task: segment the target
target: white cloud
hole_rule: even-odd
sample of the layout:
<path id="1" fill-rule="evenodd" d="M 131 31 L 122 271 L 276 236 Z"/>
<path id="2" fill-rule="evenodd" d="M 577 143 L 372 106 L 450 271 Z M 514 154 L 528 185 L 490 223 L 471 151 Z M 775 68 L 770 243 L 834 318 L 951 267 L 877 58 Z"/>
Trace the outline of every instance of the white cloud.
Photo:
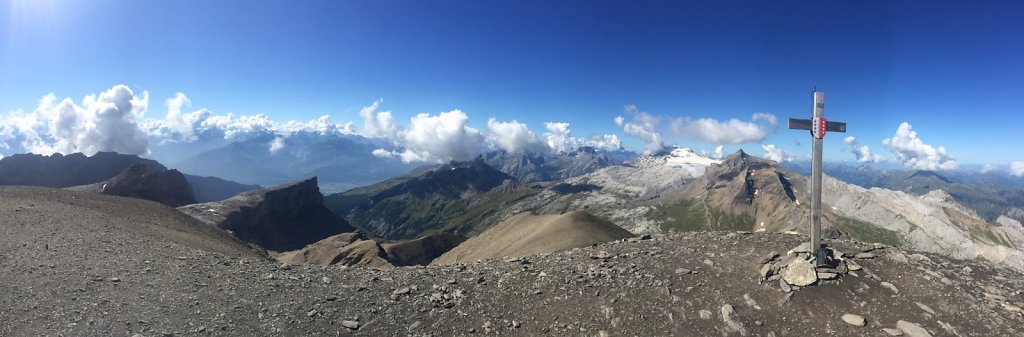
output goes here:
<path id="1" fill-rule="evenodd" d="M 360 134 L 366 137 L 391 138 L 397 136 L 398 128 L 390 111 L 375 112 L 384 99 L 377 99 L 371 105 L 363 107 L 358 114 L 363 120 L 363 129 Z"/>
<path id="2" fill-rule="evenodd" d="M 410 118 L 408 126 L 399 125 L 390 111 L 377 111 L 384 100 L 378 99 L 359 110 L 363 125 L 359 129 L 352 122 L 334 123 L 327 114 L 305 122 L 290 120 L 280 124 L 264 114 L 238 115 L 230 112 L 220 116 L 206 109 L 191 109 L 192 102 L 185 94 L 180 92 L 165 100 L 166 114 L 154 119 L 142 119 L 148 107 L 148 92 L 136 96 L 125 85 L 118 85 L 100 94 L 87 96 L 78 105 L 70 99 L 59 100 L 52 94 L 42 97 L 36 109 L 28 114 L 18 109 L 0 117 L 0 150 L 7 152 L 33 152 L 42 154 L 83 152 L 90 155 L 98 151 L 113 151 L 129 154 L 148 154 L 150 143 L 162 145 L 172 143 L 209 145 L 261 136 L 272 136 L 266 146 L 273 153 L 285 148 L 289 137 L 300 132 L 324 135 L 342 135 L 353 134 L 390 140 L 396 147 L 374 151 L 374 155 L 398 157 L 407 162 L 418 161 L 436 162 L 471 159 L 487 146 L 513 151 L 547 152 L 552 151 L 568 152 L 583 146 L 612 150 L 621 149 L 621 141 L 616 134 L 595 134 L 587 138 L 572 137 L 569 123 L 557 122 L 545 124 L 547 132 L 542 135 L 534 132 L 518 121 L 502 122 L 492 118 L 488 120 L 486 133 L 467 126 L 469 116 L 458 110 L 433 115 L 423 114 Z M 645 113 L 635 112 L 634 121 L 620 123 L 624 128 L 638 132 L 653 131 L 653 138 L 647 138 L 661 144 L 660 134 L 655 131 L 657 119 Z"/>
<path id="3" fill-rule="evenodd" d="M 486 138 L 491 145 L 509 152 L 546 152 L 547 148 L 537 137 L 535 133 L 529 129 L 526 125 L 515 120 L 508 122 L 499 122 L 494 118 L 490 118 L 487 123 L 488 132 Z"/>
<path id="4" fill-rule="evenodd" d="M 711 157 L 714 159 L 722 159 L 724 156 L 724 146 L 720 145 L 715 148 L 715 149 Z"/>
<path id="5" fill-rule="evenodd" d="M 994 165 L 990 164 L 984 164 L 980 172 L 980 173 L 985 174 L 993 171 L 996 169 Z"/>
<path id="6" fill-rule="evenodd" d="M 883 139 L 883 144 L 891 151 L 895 154 L 904 167 L 921 170 L 950 170 L 957 169 L 959 166 L 954 157 L 948 153 L 942 145 L 936 148 L 923 142 L 918 136 L 909 123 L 903 121 L 892 138 Z"/>
<path id="7" fill-rule="evenodd" d="M 777 128 L 778 124 L 776 116 L 772 114 L 761 112 L 757 112 L 752 115 L 752 122 L 765 122 L 772 127 L 773 130 Z"/>
<path id="8" fill-rule="evenodd" d="M 613 134 L 593 134 L 590 138 L 590 140 L 587 144 L 587 146 L 591 146 L 598 149 L 602 149 L 612 151 L 621 149 L 621 141 L 617 135 Z"/>
<path id="9" fill-rule="evenodd" d="M 883 162 L 887 160 L 884 156 L 877 154 L 873 154 L 867 145 L 860 145 L 854 136 L 849 136 L 844 139 L 844 143 L 848 145 L 848 151 L 855 155 L 856 160 L 861 163 L 876 163 Z"/>
<path id="10" fill-rule="evenodd" d="M 646 112 L 639 111 L 635 105 L 627 105 L 624 110 L 625 114 L 631 116 L 631 121 L 627 122 L 623 116 L 616 116 L 614 120 L 616 125 L 620 126 L 625 134 L 639 138 L 646 143 L 644 153 L 649 154 L 657 152 L 661 150 L 665 147 L 665 142 L 663 136 L 658 130 L 660 123 L 660 119 Z"/>
<path id="11" fill-rule="evenodd" d="M 197 141 L 199 134 L 210 132 L 226 140 L 239 140 L 254 136 L 274 133 L 286 137 L 296 133 L 305 132 L 323 135 L 332 135 L 353 134 L 355 130 L 354 124 L 350 122 L 342 124 L 330 122 L 330 115 L 324 115 L 306 122 L 292 120 L 282 123 L 275 122 L 263 114 L 236 116 L 230 112 L 226 115 L 215 115 L 206 109 L 201 109 L 188 113 L 183 113 L 182 108 L 192 104 L 184 93 L 178 93 L 173 97 L 167 100 L 168 111 L 165 119 L 150 119 L 139 123 L 150 136 L 160 140 L 161 144 L 168 142 L 180 142 L 189 143 Z"/>
<path id="12" fill-rule="evenodd" d="M 112 151 L 128 154 L 148 154 L 148 137 L 139 127 L 137 122 L 144 114 L 148 106 L 148 93 L 144 92 L 137 97 L 128 86 L 117 85 L 101 93 L 85 96 L 78 105 L 69 97 L 58 102 L 55 94 L 49 94 L 43 97 L 34 111 L 27 113 L 16 111 L 9 113 L 0 120 L 0 136 L 6 150 L 13 144 L 19 146 L 21 151 L 43 154 L 84 152 L 88 156 L 100 151 Z"/>
<path id="13" fill-rule="evenodd" d="M 276 131 L 280 133 L 289 134 L 304 132 L 308 132 L 325 135 L 351 134 L 355 133 L 355 127 L 353 122 L 348 122 L 341 124 L 330 122 L 330 115 L 323 115 L 308 122 L 302 122 L 290 120 L 279 126 L 275 127 Z"/>
<path id="14" fill-rule="evenodd" d="M 392 139 L 401 150 L 396 150 L 387 155 L 382 151 L 373 151 L 376 156 L 397 156 L 404 162 L 414 162 L 418 161 L 441 162 L 453 160 L 460 161 L 470 160 L 479 153 L 484 136 L 476 129 L 467 126 L 468 116 L 459 109 L 447 112 L 443 112 L 438 115 L 419 114 L 411 118 L 408 128 L 399 128 L 395 126 L 395 135 Z"/>
<path id="15" fill-rule="evenodd" d="M 1022 177 L 1024 177 L 1024 162 L 1018 161 L 1013 161 L 1010 165 L 1010 173 L 1015 176 Z"/>
<path id="16" fill-rule="evenodd" d="M 279 137 L 275 137 L 272 141 L 268 143 L 269 149 L 270 154 L 274 154 L 286 147 L 284 140 L 281 136 L 277 136 Z"/>
<path id="17" fill-rule="evenodd" d="M 675 118 L 670 123 L 670 131 L 677 136 L 697 138 L 714 144 L 734 144 L 763 141 L 769 133 L 777 128 L 777 118 L 771 114 L 758 112 L 753 114 L 750 122 L 741 121 L 734 118 L 724 121 L 707 118 L 693 119 L 687 117 Z"/>
<path id="18" fill-rule="evenodd" d="M 762 144 L 761 147 L 765 151 L 764 156 L 765 158 L 779 162 L 784 162 L 793 161 L 796 157 L 791 153 L 775 146 L 774 144 Z"/>
<path id="19" fill-rule="evenodd" d="M 571 133 L 570 124 L 563 122 L 545 122 L 545 128 L 549 131 L 545 133 L 545 138 L 547 146 L 553 151 L 557 153 L 561 153 L 570 151 L 576 148 L 580 145 L 576 138 L 571 137 Z"/>
<path id="20" fill-rule="evenodd" d="M 610 151 L 621 149 L 621 141 L 617 135 L 613 134 L 592 134 L 589 139 L 576 137 L 572 136 L 570 123 L 564 122 L 546 122 L 545 125 L 547 132 L 544 133 L 544 140 L 549 150 L 558 153 L 564 153 L 573 151 L 581 147 L 587 146 Z"/>

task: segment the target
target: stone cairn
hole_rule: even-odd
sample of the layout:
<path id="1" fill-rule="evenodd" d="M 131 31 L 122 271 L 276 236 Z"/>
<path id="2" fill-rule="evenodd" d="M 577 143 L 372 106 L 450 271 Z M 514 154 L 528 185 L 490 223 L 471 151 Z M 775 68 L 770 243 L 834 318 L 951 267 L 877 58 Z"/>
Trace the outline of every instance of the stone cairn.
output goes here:
<path id="1" fill-rule="evenodd" d="M 808 286 L 837 283 L 846 275 L 859 276 L 856 272 L 861 271 L 867 272 L 851 258 L 862 259 L 874 258 L 874 254 L 870 253 L 870 249 L 855 255 L 846 255 L 830 247 L 826 248 L 826 257 L 825 266 L 815 267 L 814 257 L 809 248 L 809 243 L 804 243 L 788 251 L 785 255 L 781 255 L 776 252 L 772 252 L 760 259 L 759 282 L 778 282 L 779 286 L 783 291 L 788 293 Z M 884 248 L 881 244 L 873 249 Z M 868 271 L 869 277 L 874 276 Z"/>

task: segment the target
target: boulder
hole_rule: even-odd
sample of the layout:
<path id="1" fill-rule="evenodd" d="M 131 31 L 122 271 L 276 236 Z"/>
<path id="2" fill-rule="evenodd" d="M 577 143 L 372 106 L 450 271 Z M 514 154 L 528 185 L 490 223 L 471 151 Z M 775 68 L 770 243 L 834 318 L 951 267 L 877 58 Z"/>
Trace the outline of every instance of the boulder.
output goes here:
<path id="1" fill-rule="evenodd" d="M 790 285 L 803 286 L 807 286 L 813 284 L 818 280 L 816 271 L 813 265 L 808 261 L 801 259 L 796 259 L 791 262 L 782 273 L 783 280 Z"/>

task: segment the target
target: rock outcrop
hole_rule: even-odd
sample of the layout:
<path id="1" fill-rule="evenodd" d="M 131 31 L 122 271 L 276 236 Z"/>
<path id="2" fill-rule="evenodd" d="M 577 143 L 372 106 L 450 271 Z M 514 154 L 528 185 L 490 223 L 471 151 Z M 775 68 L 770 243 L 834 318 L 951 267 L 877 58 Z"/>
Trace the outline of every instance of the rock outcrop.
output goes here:
<path id="1" fill-rule="evenodd" d="M 270 188 L 245 192 L 224 201 L 197 204 L 181 207 L 180 210 L 204 222 L 229 231 L 241 240 L 255 244 L 268 250 L 281 252 L 295 250 L 333 235 L 356 230 L 348 222 L 325 208 L 317 183 L 317 179 L 313 177 L 296 183 L 282 185 Z"/>
<path id="2" fill-rule="evenodd" d="M 173 207 L 197 203 L 191 185 L 181 173 L 176 170 L 167 170 L 160 166 L 149 164 L 134 164 L 120 174 L 104 182 L 84 186 L 72 187 L 70 189 L 100 193 L 108 195 L 138 198 L 158 202 Z"/>

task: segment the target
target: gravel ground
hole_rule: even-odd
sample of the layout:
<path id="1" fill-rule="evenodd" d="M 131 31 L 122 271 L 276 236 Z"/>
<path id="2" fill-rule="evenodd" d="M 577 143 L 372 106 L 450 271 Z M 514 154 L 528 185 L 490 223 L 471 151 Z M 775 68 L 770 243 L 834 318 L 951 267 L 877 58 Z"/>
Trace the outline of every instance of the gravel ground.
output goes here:
<path id="1" fill-rule="evenodd" d="M 219 231 L 203 225 L 167 207 L 152 202 L 45 188 L 3 187 L 0 196 L 0 336 L 328 336 L 351 335 L 381 336 L 540 335 L 565 336 L 825 336 L 887 336 L 885 329 L 900 328 L 905 335 L 962 336 L 1024 336 L 1023 294 L 1024 278 L 1020 273 L 981 263 L 952 260 L 933 254 L 905 251 L 848 241 L 834 242 L 833 247 L 848 254 L 867 253 L 854 260 L 865 269 L 823 283 L 786 293 L 776 281 L 758 282 L 763 258 L 773 252 L 783 254 L 803 241 L 803 236 L 722 232 L 658 235 L 646 240 L 637 238 L 558 253 L 436 267 L 404 267 L 387 270 L 281 265 Z"/>

